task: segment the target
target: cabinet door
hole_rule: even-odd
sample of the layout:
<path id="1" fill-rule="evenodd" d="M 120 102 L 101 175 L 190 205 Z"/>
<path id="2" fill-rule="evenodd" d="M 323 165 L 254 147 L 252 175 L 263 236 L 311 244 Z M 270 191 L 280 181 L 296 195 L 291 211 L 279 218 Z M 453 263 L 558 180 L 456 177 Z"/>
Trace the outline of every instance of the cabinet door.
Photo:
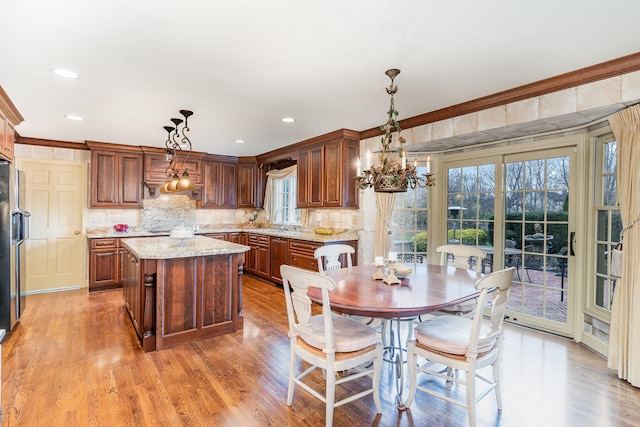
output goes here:
<path id="1" fill-rule="evenodd" d="M 102 151 L 94 150 L 91 155 L 91 180 L 92 178 L 91 187 L 92 191 L 91 198 L 91 207 L 114 207 L 118 205 L 118 194 L 119 178 L 118 157 L 116 152 L 110 151 Z"/>
<path id="2" fill-rule="evenodd" d="M 257 246 L 256 249 L 256 266 L 257 274 L 265 278 L 270 278 L 270 267 L 269 250 L 269 246 Z"/>
<path id="3" fill-rule="evenodd" d="M 325 145 L 324 152 L 324 206 L 329 207 L 341 207 L 342 203 L 342 197 L 343 169 L 341 162 L 342 158 L 341 151 L 341 144 L 339 140 Z"/>
<path id="4" fill-rule="evenodd" d="M 10 161 L 14 161 L 14 149 L 15 129 L 7 119 L 6 121 L 5 136 L 4 138 L 0 135 L 0 141 L 4 141 L 4 145 L 2 147 L 2 151 L 5 158 Z M 0 122 L 0 128 L 2 128 L 2 124 Z M 3 132 L 0 129 L 0 134 Z"/>
<path id="5" fill-rule="evenodd" d="M 323 145 L 309 149 L 308 182 L 308 207 L 323 207 L 324 188 L 323 184 L 324 172 L 324 145 Z"/>
<path id="6" fill-rule="evenodd" d="M 90 257 L 90 291 L 117 286 L 120 277 L 119 273 L 118 248 L 112 249 L 99 249 L 91 250 Z"/>
<path id="7" fill-rule="evenodd" d="M 142 207 L 142 196 L 143 186 L 142 182 L 143 172 L 142 168 L 143 162 L 143 155 L 136 153 L 119 153 L 120 179 L 120 189 L 119 205 L 125 207 Z"/>
<path id="8" fill-rule="evenodd" d="M 237 166 L 235 163 L 227 162 L 220 162 L 220 178 L 219 183 L 220 187 L 218 205 L 221 208 L 231 208 L 235 209 L 237 206 Z"/>
<path id="9" fill-rule="evenodd" d="M 271 237 L 270 252 L 270 257 L 271 261 L 270 268 L 270 279 L 275 282 L 282 284 L 282 278 L 280 272 L 280 266 L 283 264 L 289 264 L 288 247 L 289 243 L 289 239 L 277 237 Z"/>
<path id="10" fill-rule="evenodd" d="M 246 163 L 241 162 L 238 163 L 237 202 L 238 208 L 251 208 L 256 207 L 256 187 L 257 181 L 256 172 L 257 166 L 256 162 Z"/>
<path id="11" fill-rule="evenodd" d="M 308 179 L 309 163 L 309 154 L 307 150 L 299 151 L 298 155 L 297 182 L 297 208 L 309 207 L 309 183 Z"/>

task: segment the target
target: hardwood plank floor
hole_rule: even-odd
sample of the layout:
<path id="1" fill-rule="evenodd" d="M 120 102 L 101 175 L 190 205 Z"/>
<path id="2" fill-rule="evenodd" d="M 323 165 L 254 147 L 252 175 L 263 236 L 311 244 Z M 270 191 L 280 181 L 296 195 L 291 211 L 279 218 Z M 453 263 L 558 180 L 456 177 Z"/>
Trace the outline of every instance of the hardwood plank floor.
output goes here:
<path id="1" fill-rule="evenodd" d="M 2 388 L 3 426 L 324 426 L 324 408 L 321 402 L 298 387 L 291 408 L 286 405 L 289 347 L 282 289 L 244 275 L 244 332 L 204 340 L 153 353 L 143 353 L 136 340 L 119 290 L 92 294 L 82 290 L 28 296 L 27 309 L 21 325 L 3 344 Z M 617 378 L 615 372 L 607 369 L 605 360 L 582 346 L 562 338 L 508 325 L 502 363 L 503 410 L 500 414 L 491 395 L 478 404 L 478 426 L 640 426 L 640 390 Z M 335 426 L 466 426 L 466 410 L 418 392 L 411 409 L 400 413 L 394 403 L 393 369 L 385 363 L 382 380 L 383 414 L 377 416 L 371 396 L 335 409 Z"/>

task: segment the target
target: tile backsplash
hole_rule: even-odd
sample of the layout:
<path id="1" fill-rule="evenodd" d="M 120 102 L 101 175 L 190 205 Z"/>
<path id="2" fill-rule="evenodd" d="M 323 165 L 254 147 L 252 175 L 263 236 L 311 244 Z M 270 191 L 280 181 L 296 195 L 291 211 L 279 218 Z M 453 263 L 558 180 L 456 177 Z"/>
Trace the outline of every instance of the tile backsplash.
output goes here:
<path id="1" fill-rule="evenodd" d="M 162 195 L 156 199 L 143 199 L 143 208 L 140 213 L 140 228 L 151 231 L 168 231 L 176 227 L 186 227 L 191 228 L 196 225 L 196 202 L 185 195 L 176 195 L 170 196 L 166 195 Z"/>
<path id="2" fill-rule="evenodd" d="M 98 209 L 92 208 L 87 210 L 86 225 L 89 230 L 112 226 L 119 223 L 127 224 L 131 227 L 138 227 L 149 230 L 167 230 L 177 226 L 189 226 L 240 227 L 253 217 L 253 212 L 258 211 L 257 223 L 262 227 L 269 227 L 262 209 L 196 209 L 194 201 L 185 196 L 165 196 L 169 200 L 155 199 L 144 199 L 144 209 Z M 361 214 L 358 210 L 346 209 L 309 209 L 304 211 L 301 217 L 306 219 L 306 228 L 312 230 L 319 227 L 348 230 L 362 228 Z"/>

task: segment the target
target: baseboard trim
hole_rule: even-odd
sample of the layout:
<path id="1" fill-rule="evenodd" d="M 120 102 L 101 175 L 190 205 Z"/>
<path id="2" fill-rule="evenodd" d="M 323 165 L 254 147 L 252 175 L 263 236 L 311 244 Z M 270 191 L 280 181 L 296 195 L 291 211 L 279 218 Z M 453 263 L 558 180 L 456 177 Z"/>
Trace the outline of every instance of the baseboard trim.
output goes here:
<path id="1" fill-rule="evenodd" d="M 580 342 L 585 346 L 601 355 L 606 358 L 608 357 L 608 345 L 595 337 L 593 335 L 583 331 Z"/>
<path id="2" fill-rule="evenodd" d="M 39 290 L 31 291 L 26 292 L 26 295 L 39 294 L 43 293 L 58 292 L 74 290 L 77 290 L 83 288 L 80 286 L 72 286 L 70 287 L 56 288 L 52 288 L 43 290 Z"/>

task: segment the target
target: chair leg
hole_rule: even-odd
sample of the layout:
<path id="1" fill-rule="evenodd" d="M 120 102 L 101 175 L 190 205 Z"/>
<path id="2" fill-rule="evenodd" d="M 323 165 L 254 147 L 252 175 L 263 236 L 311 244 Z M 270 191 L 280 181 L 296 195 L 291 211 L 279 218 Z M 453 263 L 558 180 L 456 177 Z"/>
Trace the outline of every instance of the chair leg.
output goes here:
<path id="1" fill-rule="evenodd" d="M 493 362 L 493 378 L 495 385 L 496 383 L 495 390 L 498 411 L 502 410 L 501 392 L 500 385 L 500 376 L 499 357 Z"/>
<path id="2" fill-rule="evenodd" d="M 331 370 L 326 379 L 326 419 L 325 423 L 326 427 L 332 427 L 335 398 L 335 373 Z"/>
<path id="3" fill-rule="evenodd" d="M 287 400 L 287 405 L 290 406 L 292 405 L 295 385 L 294 379 L 296 375 L 296 355 L 293 349 L 293 344 L 291 344 L 290 359 L 290 367 L 289 380 Z"/>
<path id="4" fill-rule="evenodd" d="M 380 397 L 380 387 L 381 373 L 383 360 L 382 351 L 380 351 L 376 357 L 373 362 L 374 373 L 373 378 L 373 396 L 376 409 L 378 413 L 382 413 L 382 407 Z"/>
<path id="5" fill-rule="evenodd" d="M 409 341 L 407 347 L 407 361 L 410 387 L 408 395 L 404 405 L 408 408 L 410 407 L 415 396 L 417 385 L 417 372 L 416 367 L 417 361 L 417 357 L 415 354 L 415 341 Z"/>
<path id="6" fill-rule="evenodd" d="M 466 402 L 468 414 L 469 427 L 476 427 L 475 410 L 475 394 L 476 372 L 475 367 L 471 367 L 471 368 L 466 374 L 466 382 L 465 386 L 466 390 Z"/>

